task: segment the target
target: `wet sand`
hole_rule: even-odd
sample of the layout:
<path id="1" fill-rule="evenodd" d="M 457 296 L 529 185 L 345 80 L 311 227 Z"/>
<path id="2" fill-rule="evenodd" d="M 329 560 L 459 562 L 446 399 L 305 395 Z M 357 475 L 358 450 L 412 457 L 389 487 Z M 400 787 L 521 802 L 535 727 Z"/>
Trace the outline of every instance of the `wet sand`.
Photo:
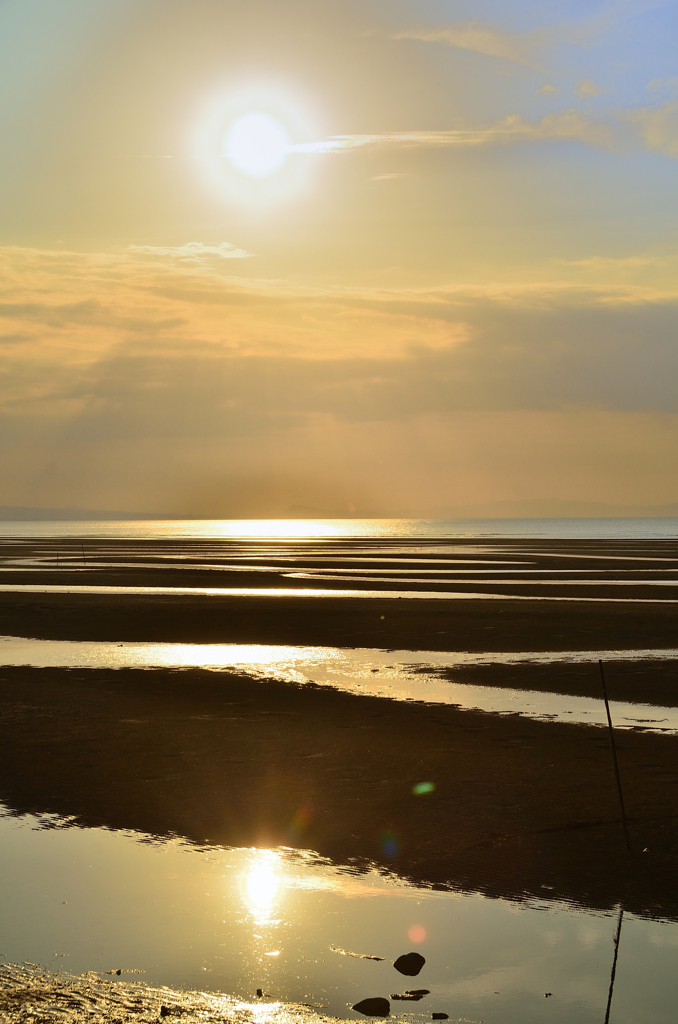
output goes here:
<path id="1" fill-rule="evenodd" d="M 226 994 L 178 991 L 167 988 L 155 988 L 142 983 L 104 979 L 91 972 L 79 976 L 51 972 L 30 964 L 12 965 L 0 965 L 0 1017 L 6 1024 L 24 1024 L 28 1021 L 65 1021 L 69 1024 L 125 1024 L 132 1021 L 143 1024 L 155 1023 L 164 1017 L 180 1017 L 182 1021 L 223 1022 L 230 1024 L 251 1024 L 253 1017 L 268 1024 L 323 1024 L 335 1020 L 301 1004 L 269 1003 L 245 1003 Z"/>
<path id="2" fill-rule="evenodd" d="M 620 902 L 634 912 L 678 919 L 678 821 L 675 810 L 678 738 L 624 732 L 617 740 L 634 853 L 629 856 L 624 847 L 607 737 L 603 730 L 409 704 L 210 672 L 2 669 L 2 746 L 0 754 L 0 799 L 16 812 L 48 812 L 69 819 L 70 824 L 135 830 L 159 836 L 183 836 L 197 845 L 288 846 L 312 849 L 336 863 L 360 868 L 373 861 L 419 884 L 462 888 L 520 900 L 532 897 L 570 900 L 587 907 L 608 911 Z M 413 787 L 423 781 L 435 782 L 435 792 L 414 796 Z M 384 837 L 395 837 L 397 856 L 385 854 Z"/>
<path id="3" fill-rule="evenodd" d="M 446 669 L 437 669 L 435 675 L 458 683 L 521 690 L 527 689 L 547 693 L 565 694 L 600 699 L 602 694 L 601 680 L 598 665 L 594 663 L 574 664 L 561 663 L 542 665 L 468 665 Z M 604 669 L 609 699 L 670 707 L 678 706 L 678 661 L 606 661 Z"/>

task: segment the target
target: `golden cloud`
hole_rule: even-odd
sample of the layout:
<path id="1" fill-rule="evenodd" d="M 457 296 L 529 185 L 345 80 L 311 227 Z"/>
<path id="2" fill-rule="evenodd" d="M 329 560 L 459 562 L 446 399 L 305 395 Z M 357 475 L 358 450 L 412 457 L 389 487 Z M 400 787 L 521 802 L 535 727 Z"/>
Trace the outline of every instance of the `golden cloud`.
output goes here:
<path id="1" fill-rule="evenodd" d="M 547 29 L 537 29 L 527 33 L 515 34 L 509 33 L 498 27 L 473 21 L 454 24 L 436 29 L 412 29 L 399 32 L 391 37 L 396 40 L 409 40 L 440 44 L 534 67 L 531 55 L 539 47 L 544 45 L 550 34 Z"/>
<path id="2" fill-rule="evenodd" d="M 659 152 L 674 158 L 678 158 L 678 103 L 674 102 L 659 108 L 646 107 L 628 111 L 624 115 L 626 119 L 639 133 L 646 147 L 651 150 Z"/>

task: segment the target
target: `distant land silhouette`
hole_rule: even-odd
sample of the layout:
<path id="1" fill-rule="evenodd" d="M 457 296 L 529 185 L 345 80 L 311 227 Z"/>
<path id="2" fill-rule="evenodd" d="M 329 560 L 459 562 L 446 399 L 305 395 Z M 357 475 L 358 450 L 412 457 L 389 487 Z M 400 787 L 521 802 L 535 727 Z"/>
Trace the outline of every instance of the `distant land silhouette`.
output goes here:
<path id="1" fill-rule="evenodd" d="M 626 505 L 609 503 L 550 499 L 523 499 L 431 508 L 420 510 L 398 509 L 389 514 L 382 509 L 366 508 L 326 508 L 303 505 L 292 505 L 283 512 L 246 516 L 214 511 L 191 515 L 179 512 L 147 512 L 58 507 L 0 506 L 0 521 L 50 521 L 199 520 L 276 518 L 287 519 L 369 519 L 373 518 L 454 519 L 589 518 L 678 517 L 678 502 L 659 505 Z"/>
<path id="2" fill-rule="evenodd" d="M 439 506 L 422 510 L 407 510 L 401 509 L 389 516 L 371 509 L 344 510 L 295 505 L 288 508 L 285 517 L 310 518 L 391 518 L 455 519 L 496 518 L 609 518 L 644 517 L 678 517 L 678 502 L 658 505 L 633 505 L 575 500 L 545 499 L 530 499 L 506 500 L 450 506 Z"/>
<path id="3" fill-rule="evenodd" d="M 166 513 L 146 513 L 93 509 L 85 509 L 77 507 L 53 508 L 18 506 L 0 506 L 0 521 L 74 521 L 119 520 L 148 520 L 182 518 L 191 518 L 184 516 L 169 515 Z"/>

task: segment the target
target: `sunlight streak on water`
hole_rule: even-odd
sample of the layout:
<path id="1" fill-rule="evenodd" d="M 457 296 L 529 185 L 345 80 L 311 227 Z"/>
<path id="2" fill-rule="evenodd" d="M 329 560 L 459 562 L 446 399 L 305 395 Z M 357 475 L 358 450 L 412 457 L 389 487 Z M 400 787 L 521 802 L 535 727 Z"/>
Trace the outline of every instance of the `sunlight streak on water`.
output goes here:
<path id="1" fill-rule="evenodd" d="M 455 537 L 596 538 L 665 538 L 678 536 L 678 517 L 609 518 L 415 519 L 348 519 L 200 520 L 148 520 L 0 521 L 0 537 L 82 537 L 154 539 L 185 539 L 270 538 L 298 540 L 356 538 L 440 538 Z"/>
<path id="2" fill-rule="evenodd" d="M 280 885 L 278 873 L 280 868 L 280 857 L 271 851 L 261 851 L 246 877 L 245 891 L 248 906 L 254 920 L 259 924 L 269 923 L 272 917 Z"/>
<path id="3" fill-rule="evenodd" d="M 0 665 L 100 669 L 127 669 L 196 668 L 236 672 L 258 680 L 273 679 L 297 685 L 323 685 L 354 694 L 400 700 L 452 705 L 465 710 L 478 710 L 499 715 L 516 714 L 540 720 L 606 726 L 605 706 L 596 698 L 538 691 L 467 684 L 440 677 L 443 671 L 465 666 L 500 665 L 530 665 L 596 664 L 598 660 L 631 662 L 678 660 L 678 649 L 659 650 L 471 653 L 258 645 L 155 643 L 129 643 L 40 640 L 8 637 L 0 638 Z M 678 734 L 678 708 L 638 703 L 611 701 L 616 728 Z"/>
<path id="4" fill-rule="evenodd" d="M 82 585 L 16 584 L 0 584 L 0 592 L 16 593 L 93 594 L 123 596 L 136 595 L 159 596 L 183 596 L 273 598 L 317 598 L 383 600 L 407 599 L 414 600 L 482 600 L 597 603 L 654 604 L 659 601 L 663 604 L 678 604 L 678 598 L 652 597 L 592 597 L 543 594 L 518 595 L 509 593 L 490 593 L 484 592 L 365 590 L 302 588 L 236 588 Z"/>

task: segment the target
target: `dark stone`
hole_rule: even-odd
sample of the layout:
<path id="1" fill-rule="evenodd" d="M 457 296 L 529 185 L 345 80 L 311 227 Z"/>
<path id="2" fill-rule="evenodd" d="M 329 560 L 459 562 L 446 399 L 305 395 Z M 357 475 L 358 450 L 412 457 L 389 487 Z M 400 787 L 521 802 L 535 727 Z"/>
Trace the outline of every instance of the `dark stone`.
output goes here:
<path id="1" fill-rule="evenodd" d="M 435 1020 L 445 1020 L 449 1019 L 449 1015 L 445 1013 L 433 1013 L 432 1015 L 432 1019 Z"/>
<path id="2" fill-rule="evenodd" d="M 365 998 L 351 1008 L 367 1016 L 380 1016 L 385 1017 L 390 1015 L 390 1002 L 385 998 L 381 997 Z"/>
<path id="3" fill-rule="evenodd" d="M 430 990 L 421 989 L 419 990 L 408 990 L 404 993 L 400 994 L 392 994 L 390 999 L 405 1001 L 419 1001 L 426 995 L 430 994 Z"/>
<path id="4" fill-rule="evenodd" d="M 410 953 L 402 955 L 395 960 L 394 966 L 401 974 L 409 976 L 415 976 L 419 974 L 426 961 L 422 955 L 416 952 L 410 952 Z"/>
<path id="5" fill-rule="evenodd" d="M 263 997 L 263 991 L 261 988 L 257 988 L 256 992 L 256 996 L 259 997 Z"/>
<path id="6" fill-rule="evenodd" d="M 160 1017 L 164 1017 L 169 1016 L 171 1012 L 170 1008 L 165 1005 L 161 1005 L 160 1010 Z"/>
<path id="7" fill-rule="evenodd" d="M 122 971 L 121 969 L 117 969 L 115 972 L 116 975 L 119 976 L 121 975 Z"/>

